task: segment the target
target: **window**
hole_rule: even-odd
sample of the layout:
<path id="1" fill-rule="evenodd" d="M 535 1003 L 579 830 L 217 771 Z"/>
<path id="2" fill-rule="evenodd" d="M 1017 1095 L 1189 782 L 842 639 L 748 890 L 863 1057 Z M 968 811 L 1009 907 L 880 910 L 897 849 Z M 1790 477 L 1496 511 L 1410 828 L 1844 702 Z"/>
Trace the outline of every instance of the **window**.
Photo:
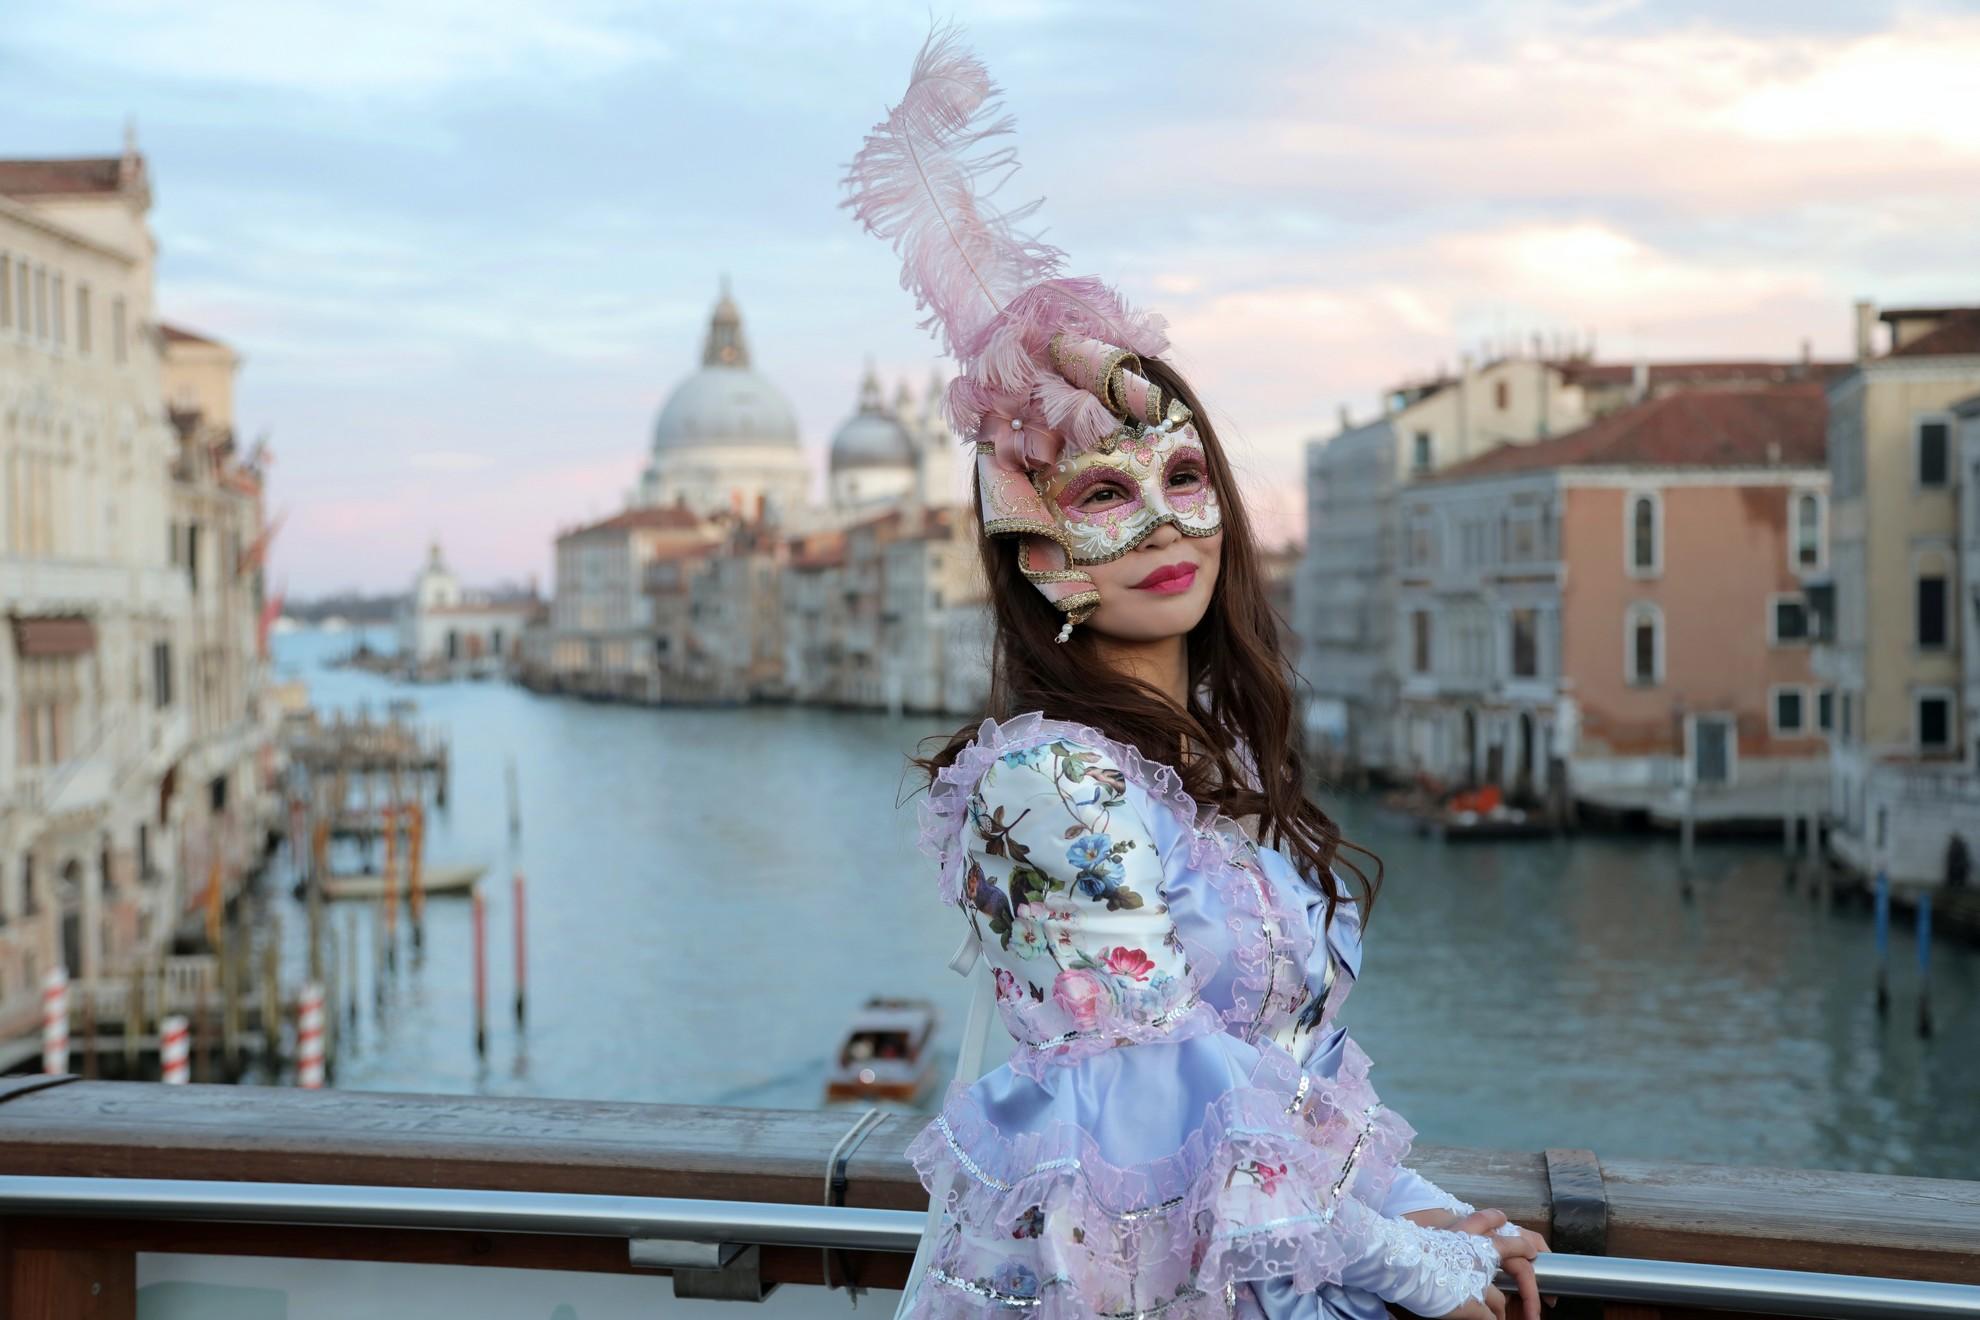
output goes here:
<path id="1" fill-rule="evenodd" d="M 1947 647 L 1947 579 L 1942 573 L 1922 572 L 1916 578 L 1915 642 L 1918 648 L 1937 650 Z"/>
<path id="2" fill-rule="evenodd" d="M 1646 577 L 1658 575 L 1661 561 L 1659 500 L 1652 494 L 1637 494 L 1629 500 L 1627 562 L 1631 576 Z"/>
<path id="3" fill-rule="evenodd" d="M 1943 419 L 1921 420 L 1916 429 L 1917 485 L 1927 488 L 1943 488 L 1948 485 L 1949 473 L 1950 423 Z"/>
<path id="4" fill-rule="evenodd" d="M 16 282 L 16 325 L 24 337 L 32 333 L 32 321 L 30 287 L 30 270 L 26 262 L 17 260 L 15 264 Z"/>
<path id="5" fill-rule="evenodd" d="M 47 301 L 47 273 L 45 268 L 36 268 L 33 277 L 34 309 L 34 332 L 37 338 L 46 339 L 48 330 Z"/>
<path id="6" fill-rule="evenodd" d="M 1430 472 L 1433 467 L 1433 453 L 1431 432 L 1419 431 L 1414 434 L 1412 461 L 1413 472 L 1420 474 Z"/>
<path id="7" fill-rule="evenodd" d="M 77 289 L 76 308 L 77 336 L 77 349 L 84 354 L 90 353 L 92 348 L 91 317 L 91 300 L 90 289 L 87 284 L 80 284 Z"/>
<path id="8" fill-rule="evenodd" d="M 1806 694 L 1799 685 L 1780 685 L 1772 688 L 1770 694 L 1770 717 L 1773 735 L 1779 737 L 1802 736 L 1806 731 Z"/>
<path id="9" fill-rule="evenodd" d="M 59 273 L 52 276 L 51 321 L 52 339 L 58 346 L 66 343 L 65 324 L 66 290 L 64 277 Z"/>
<path id="10" fill-rule="evenodd" d="M 1854 693 L 1844 691 L 1841 695 L 1840 707 L 1839 740 L 1844 745 L 1850 745 L 1854 731 L 1854 712 L 1855 706 Z"/>
<path id="11" fill-rule="evenodd" d="M 1630 607 L 1626 615 L 1626 679 L 1633 686 L 1653 686 L 1662 681 L 1664 647 L 1663 643 L 1661 612 L 1654 604 L 1640 602 Z"/>
<path id="12" fill-rule="evenodd" d="M 1942 691 L 1920 692 L 1915 699 L 1915 738 L 1919 752 L 1942 752 L 1952 749 L 1952 699 L 1950 694 Z"/>
<path id="13" fill-rule="evenodd" d="M 1516 678 L 1533 678 L 1538 676 L 1538 610 L 1531 608 L 1512 609 L 1510 616 L 1510 655 L 1511 675 Z"/>
<path id="14" fill-rule="evenodd" d="M 1428 611 L 1419 609 L 1412 612 L 1412 672 L 1419 674 L 1428 674 L 1431 669 L 1431 616 Z"/>
<path id="15" fill-rule="evenodd" d="M 112 298 L 111 315 L 112 352 L 115 363 L 122 364 L 127 360 L 126 307 L 124 299 L 120 296 Z"/>
<path id="16" fill-rule="evenodd" d="M 200 584 L 198 551 L 199 547 L 199 528 L 197 524 L 188 524 L 185 528 L 185 563 L 192 592 L 197 594 Z"/>
<path id="17" fill-rule="evenodd" d="M 10 328 L 13 323 L 12 260 L 5 254 L 0 252 L 0 329 Z"/>
<path id="18" fill-rule="evenodd" d="M 154 642 L 152 649 L 152 687 L 154 708 L 162 709 L 171 705 L 173 696 L 171 644 L 165 641 Z"/>
<path id="19" fill-rule="evenodd" d="M 1824 564 L 1823 501 L 1817 493 L 1804 492 L 1794 496 L 1793 541 L 1792 557 L 1795 568 L 1803 570 L 1819 569 Z"/>
<path id="20" fill-rule="evenodd" d="M 1509 385 L 1505 380 L 1495 381 L 1494 394 L 1496 408 L 1500 411 L 1506 411 L 1509 407 L 1510 400 L 1509 395 Z"/>
<path id="21" fill-rule="evenodd" d="M 1776 645 L 1804 643 L 1810 640 L 1810 618 L 1806 598 L 1798 594 L 1778 594 L 1771 597 L 1768 630 L 1769 644 Z"/>
<path id="22" fill-rule="evenodd" d="M 1835 694 L 1833 689 L 1824 687 L 1816 691 L 1816 716 L 1817 728 L 1823 733 L 1833 733 L 1835 729 Z"/>

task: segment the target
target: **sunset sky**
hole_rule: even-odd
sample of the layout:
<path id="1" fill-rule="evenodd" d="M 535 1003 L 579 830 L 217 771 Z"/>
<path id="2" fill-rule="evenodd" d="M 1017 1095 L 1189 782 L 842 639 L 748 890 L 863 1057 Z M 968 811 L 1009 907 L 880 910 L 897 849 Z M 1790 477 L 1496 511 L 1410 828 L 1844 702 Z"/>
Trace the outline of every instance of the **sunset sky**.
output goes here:
<path id="1" fill-rule="evenodd" d="M 658 5 L 577 0 L 69 1 L 12 7 L 0 35 L 0 156 L 115 154 L 130 115 L 153 173 L 162 314 L 241 350 L 240 429 L 269 435 L 277 457 L 270 507 L 290 514 L 273 558 L 292 595 L 403 586 L 436 535 L 470 583 L 547 573 L 555 528 L 617 510 L 645 456 L 653 414 L 696 357 L 720 275 L 729 274 L 757 364 L 788 393 L 819 469 L 830 434 L 851 410 L 864 357 L 922 387 L 936 361 L 889 253 L 837 210 L 842 166 L 901 89 L 929 20 L 925 4 Z M 1346 406 L 1366 418 L 1384 385 L 1516 336 L 1593 333 L 1604 357 L 1654 357 L 1845 355 L 1855 297 L 1892 305 L 1980 299 L 1980 7 L 1846 0 L 1334 5 L 1023 3 L 955 6 L 1020 121 L 1018 197 L 1042 194 L 1052 241 L 1172 321 L 1179 362 L 1208 401 L 1277 534 L 1300 534 L 1299 450 Z"/>

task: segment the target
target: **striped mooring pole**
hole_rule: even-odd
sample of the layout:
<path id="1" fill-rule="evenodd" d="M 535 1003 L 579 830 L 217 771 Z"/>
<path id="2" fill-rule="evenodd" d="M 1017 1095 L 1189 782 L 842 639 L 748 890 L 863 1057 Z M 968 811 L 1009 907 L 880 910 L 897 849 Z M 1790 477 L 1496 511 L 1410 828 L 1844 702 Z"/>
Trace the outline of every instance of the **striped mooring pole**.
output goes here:
<path id="1" fill-rule="evenodd" d="M 68 975 L 65 967 L 58 964 L 48 971 L 44 980 L 42 999 L 43 1072 L 47 1074 L 62 1074 L 68 1071 L 69 1042 Z"/>
<path id="2" fill-rule="evenodd" d="M 319 983 L 309 982 L 302 987 L 298 1010 L 298 1046 L 297 1083 L 303 1089 L 320 1089 L 324 1083 L 324 991 Z"/>
<path id="3" fill-rule="evenodd" d="M 190 1078 L 190 1046 L 188 1020 L 184 1015 L 170 1015 L 161 1021 L 160 1054 L 162 1081 L 167 1084 L 186 1085 Z"/>

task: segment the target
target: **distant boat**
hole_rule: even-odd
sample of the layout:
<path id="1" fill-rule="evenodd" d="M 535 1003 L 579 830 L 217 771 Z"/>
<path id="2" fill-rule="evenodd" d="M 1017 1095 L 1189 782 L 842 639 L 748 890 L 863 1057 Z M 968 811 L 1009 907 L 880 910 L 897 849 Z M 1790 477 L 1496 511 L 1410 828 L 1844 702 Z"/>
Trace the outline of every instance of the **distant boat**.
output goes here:
<path id="1" fill-rule="evenodd" d="M 855 1015 L 832 1062 L 825 1089 L 826 1101 L 891 1101 L 911 1105 L 917 1103 L 933 1082 L 932 1040 L 937 1018 L 933 1004 L 926 999 L 873 997 Z"/>
<path id="2" fill-rule="evenodd" d="M 322 631 L 335 633 L 347 630 L 349 626 L 348 621 L 339 615 L 331 615 L 325 617 L 318 625 Z"/>
<path id="3" fill-rule="evenodd" d="M 469 894 L 488 867 L 476 864 L 426 867 L 422 873 L 422 892 L 429 897 L 455 896 Z M 329 900 L 377 900 L 385 895 L 385 880 L 381 872 L 331 874 L 324 881 L 324 897 Z M 402 900 L 410 899 L 409 881 L 402 872 L 396 886 Z"/>
<path id="4" fill-rule="evenodd" d="M 300 631 L 304 626 L 291 616 L 285 615 L 279 615 L 273 625 L 273 632 L 279 635 L 286 635 Z"/>

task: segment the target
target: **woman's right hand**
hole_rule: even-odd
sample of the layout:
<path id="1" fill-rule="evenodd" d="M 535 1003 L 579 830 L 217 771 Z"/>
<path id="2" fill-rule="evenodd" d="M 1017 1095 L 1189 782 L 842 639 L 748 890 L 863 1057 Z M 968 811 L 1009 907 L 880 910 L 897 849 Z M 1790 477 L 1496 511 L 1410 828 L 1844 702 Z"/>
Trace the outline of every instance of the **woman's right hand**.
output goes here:
<path id="1" fill-rule="evenodd" d="M 1508 1222 L 1508 1217 L 1497 1209 L 1480 1209 L 1449 1223 L 1447 1229 L 1488 1237 L 1497 1249 L 1502 1269 L 1518 1282 L 1525 1320 L 1539 1320 L 1541 1313 L 1537 1284 L 1531 1264 L 1540 1250 L 1537 1235 L 1523 1234 L 1517 1237 L 1497 1234 L 1496 1230 Z M 1495 1287 L 1488 1285 L 1482 1300 L 1469 1302 L 1447 1315 L 1458 1320 L 1506 1320 L 1506 1296 Z"/>

